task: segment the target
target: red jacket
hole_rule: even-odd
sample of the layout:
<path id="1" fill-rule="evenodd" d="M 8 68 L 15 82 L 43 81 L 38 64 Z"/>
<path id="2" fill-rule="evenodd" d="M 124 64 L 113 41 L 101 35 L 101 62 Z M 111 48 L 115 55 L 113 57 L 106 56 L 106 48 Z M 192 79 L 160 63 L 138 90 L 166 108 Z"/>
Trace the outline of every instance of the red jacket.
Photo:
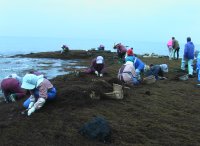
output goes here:
<path id="1" fill-rule="evenodd" d="M 21 97 L 25 96 L 25 92 L 22 88 L 21 90 L 20 84 L 18 80 L 13 78 L 5 78 L 7 79 L 3 79 L 1 83 L 1 88 L 3 92 L 5 97 L 9 96 L 11 94 L 16 94 L 17 96 L 17 98 L 21 98 Z"/>

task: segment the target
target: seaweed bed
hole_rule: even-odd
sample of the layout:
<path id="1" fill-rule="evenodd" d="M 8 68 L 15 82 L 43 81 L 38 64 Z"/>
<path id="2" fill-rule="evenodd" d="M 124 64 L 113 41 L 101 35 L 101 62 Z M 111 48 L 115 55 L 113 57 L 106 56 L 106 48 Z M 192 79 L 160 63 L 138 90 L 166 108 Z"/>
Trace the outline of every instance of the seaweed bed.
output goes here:
<path id="1" fill-rule="evenodd" d="M 51 80 L 53 84 L 57 89 L 57 99 L 51 102 L 47 102 L 43 108 L 35 112 L 32 116 L 28 117 L 20 114 L 23 109 L 22 104 L 25 99 L 21 99 L 14 103 L 5 104 L 0 102 L 0 145 L 17 146 L 34 146 L 38 145 L 45 146 L 59 146 L 72 145 L 76 146 L 81 145 L 85 146 L 104 145 L 120 146 L 157 145 L 200 145 L 200 93 L 197 85 L 197 78 L 190 78 L 186 81 L 179 81 L 177 77 L 185 74 L 179 71 L 180 65 L 180 60 L 175 60 L 169 61 L 167 57 L 159 58 L 140 58 L 148 64 L 156 64 L 167 63 L 169 66 L 169 72 L 166 76 L 169 78 L 166 80 L 161 80 L 149 85 L 143 84 L 125 89 L 125 98 L 122 100 L 111 100 L 105 98 L 103 93 L 112 91 L 112 83 L 120 83 L 117 79 L 117 72 L 121 65 L 117 60 L 116 53 L 97 51 L 78 51 L 70 51 L 64 55 L 59 52 L 51 52 L 33 53 L 25 55 L 17 55 L 23 57 L 31 57 L 69 59 L 79 59 L 84 60 L 79 64 L 89 66 L 91 59 L 99 55 L 104 56 L 106 65 L 107 74 L 102 78 L 96 77 L 95 75 L 79 74 L 77 77 L 74 73 L 67 75 L 59 76 Z M 95 140 L 90 140 L 81 136 L 78 132 L 79 128 L 86 122 L 96 116 L 102 116 L 108 121 L 112 129 L 112 140 L 111 144 L 104 144 Z M 91 91 L 93 91 L 102 99 L 96 100 L 90 98 Z"/>

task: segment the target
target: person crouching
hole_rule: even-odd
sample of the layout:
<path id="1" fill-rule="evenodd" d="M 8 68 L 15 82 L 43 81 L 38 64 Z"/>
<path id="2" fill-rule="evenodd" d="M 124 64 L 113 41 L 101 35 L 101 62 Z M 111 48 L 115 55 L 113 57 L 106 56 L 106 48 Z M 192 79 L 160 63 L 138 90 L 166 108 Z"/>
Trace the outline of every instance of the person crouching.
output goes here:
<path id="1" fill-rule="evenodd" d="M 99 56 L 97 57 L 92 60 L 90 68 L 85 71 L 86 73 L 90 73 L 93 74 L 94 73 L 98 76 L 103 77 L 104 69 L 104 58 L 101 56 Z"/>
<path id="2" fill-rule="evenodd" d="M 24 90 L 19 86 L 21 86 L 20 81 L 15 78 L 9 77 L 4 79 L 1 82 L 1 89 L 4 95 L 4 98 L 6 103 L 10 102 L 14 102 L 18 99 L 23 98 L 25 95 L 25 90 Z"/>
<path id="3" fill-rule="evenodd" d="M 166 64 L 162 64 L 158 65 L 151 65 L 150 68 L 151 69 L 146 72 L 146 76 L 150 76 L 151 75 L 155 76 L 156 80 L 161 80 L 166 79 L 168 78 L 164 77 L 164 73 L 167 73 L 168 71 L 168 65 Z"/>
<path id="4" fill-rule="evenodd" d="M 131 85 L 138 85 L 140 82 L 137 80 L 136 75 L 135 68 L 133 62 L 129 61 L 128 61 L 124 64 L 123 64 L 119 70 L 118 75 L 118 79 L 124 83 Z"/>
<path id="5" fill-rule="evenodd" d="M 49 80 L 48 80 L 42 75 L 37 76 L 33 74 L 26 74 L 23 78 L 22 86 L 21 87 L 25 89 L 30 91 L 31 96 L 25 101 L 23 105 L 28 111 L 28 116 L 29 116 L 37 110 L 44 106 L 46 100 L 51 100 L 55 99 L 56 95 L 56 90 L 53 86 Z"/>

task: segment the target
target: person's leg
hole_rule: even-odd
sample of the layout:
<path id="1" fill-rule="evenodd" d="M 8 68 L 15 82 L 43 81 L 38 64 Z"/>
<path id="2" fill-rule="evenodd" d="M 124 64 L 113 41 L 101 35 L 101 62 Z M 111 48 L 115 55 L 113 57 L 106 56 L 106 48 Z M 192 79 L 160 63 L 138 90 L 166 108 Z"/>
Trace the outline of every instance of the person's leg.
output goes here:
<path id="1" fill-rule="evenodd" d="M 177 49 L 177 61 L 179 58 L 179 49 Z"/>
<path id="2" fill-rule="evenodd" d="M 54 100 L 56 97 L 56 90 L 57 89 L 53 88 L 49 91 L 48 92 L 48 96 L 47 100 Z"/>
<path id="3" fill-rule="evenodd" d="M 23 104 L 23 106 L 27 109 L 31 101 L 30 100 L 30 96 Z"/>
<path id="4" fill-rule="evenodd" d="M 185 70 L 185 62 L 184 58 L 182 58 L 181 65 L 181 70 Z"/>
<path id="5" fill-rule="evenodd" d="M 176 51 L 175 49 L 172 50 L 173 54 L 173 59 L 175 59 L 175 55 Z"/>
<path id="6" fill-rule="evenodd" d="M 188 71 L 189 75 L 193 75 L 193 59 L 189 59 L 188 62 Z"/>
<path id="7" fill-rule="evenodd" d="M 172 58 L 172 52 L 173 54 L 172 50 L 172 49 L 173 48 L 169 47 L 169 60 L 173 59 Z"/>

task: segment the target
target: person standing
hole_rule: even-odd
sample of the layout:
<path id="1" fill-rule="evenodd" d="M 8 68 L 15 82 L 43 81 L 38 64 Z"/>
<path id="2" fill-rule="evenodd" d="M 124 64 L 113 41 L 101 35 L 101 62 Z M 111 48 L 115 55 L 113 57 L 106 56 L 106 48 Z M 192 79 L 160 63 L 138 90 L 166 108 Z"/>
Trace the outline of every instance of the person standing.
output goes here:
<path id="1" fill-rule="evenodd" d="M 179 43 L 175 38 L 176 37 L 172 37 L 172 41 L 173 53 L 173 59 L 175 59 L 175 55 L 177 52 L 177 56 L 176 58 L 178 61 L 179 57 L 179 52 L 180 48 Z"/>
<path id="2" fill-rule="evenodd" d="M 172 45 L 173 41 L 171 40 L 169 40 L 167 44 L 168 49 L 169 53 L 169 60 L 173 59 L 172 58 L 173 53 L 173 49 Z"/>
<path id="3" fill-rule="evenodd" d="M 192 42 L 190 37 L 187 37 L 187 43 L 185 45 L 184 51 L 184 55 L 182 59 L 181 65 L 181 69 L 184 70 L 185 70 L 185 63 L 189 64 L 188 65 L 188 73 L 190 78 L 194 77 L 193 76 L 193 66 L 194 54 L 194 50 L 195 46 L 194 46 L 193 42 Z"/>
<path id="4" fill-rule="evenodd" d="M 200 83 L 200 51 L 196 50 L 195 52 L 195 56 L 197 61 L 196 62 L 196 71 L 198 76 L 198 80 Z M 200 85 L 199 83 L 198 85 Z"/>

